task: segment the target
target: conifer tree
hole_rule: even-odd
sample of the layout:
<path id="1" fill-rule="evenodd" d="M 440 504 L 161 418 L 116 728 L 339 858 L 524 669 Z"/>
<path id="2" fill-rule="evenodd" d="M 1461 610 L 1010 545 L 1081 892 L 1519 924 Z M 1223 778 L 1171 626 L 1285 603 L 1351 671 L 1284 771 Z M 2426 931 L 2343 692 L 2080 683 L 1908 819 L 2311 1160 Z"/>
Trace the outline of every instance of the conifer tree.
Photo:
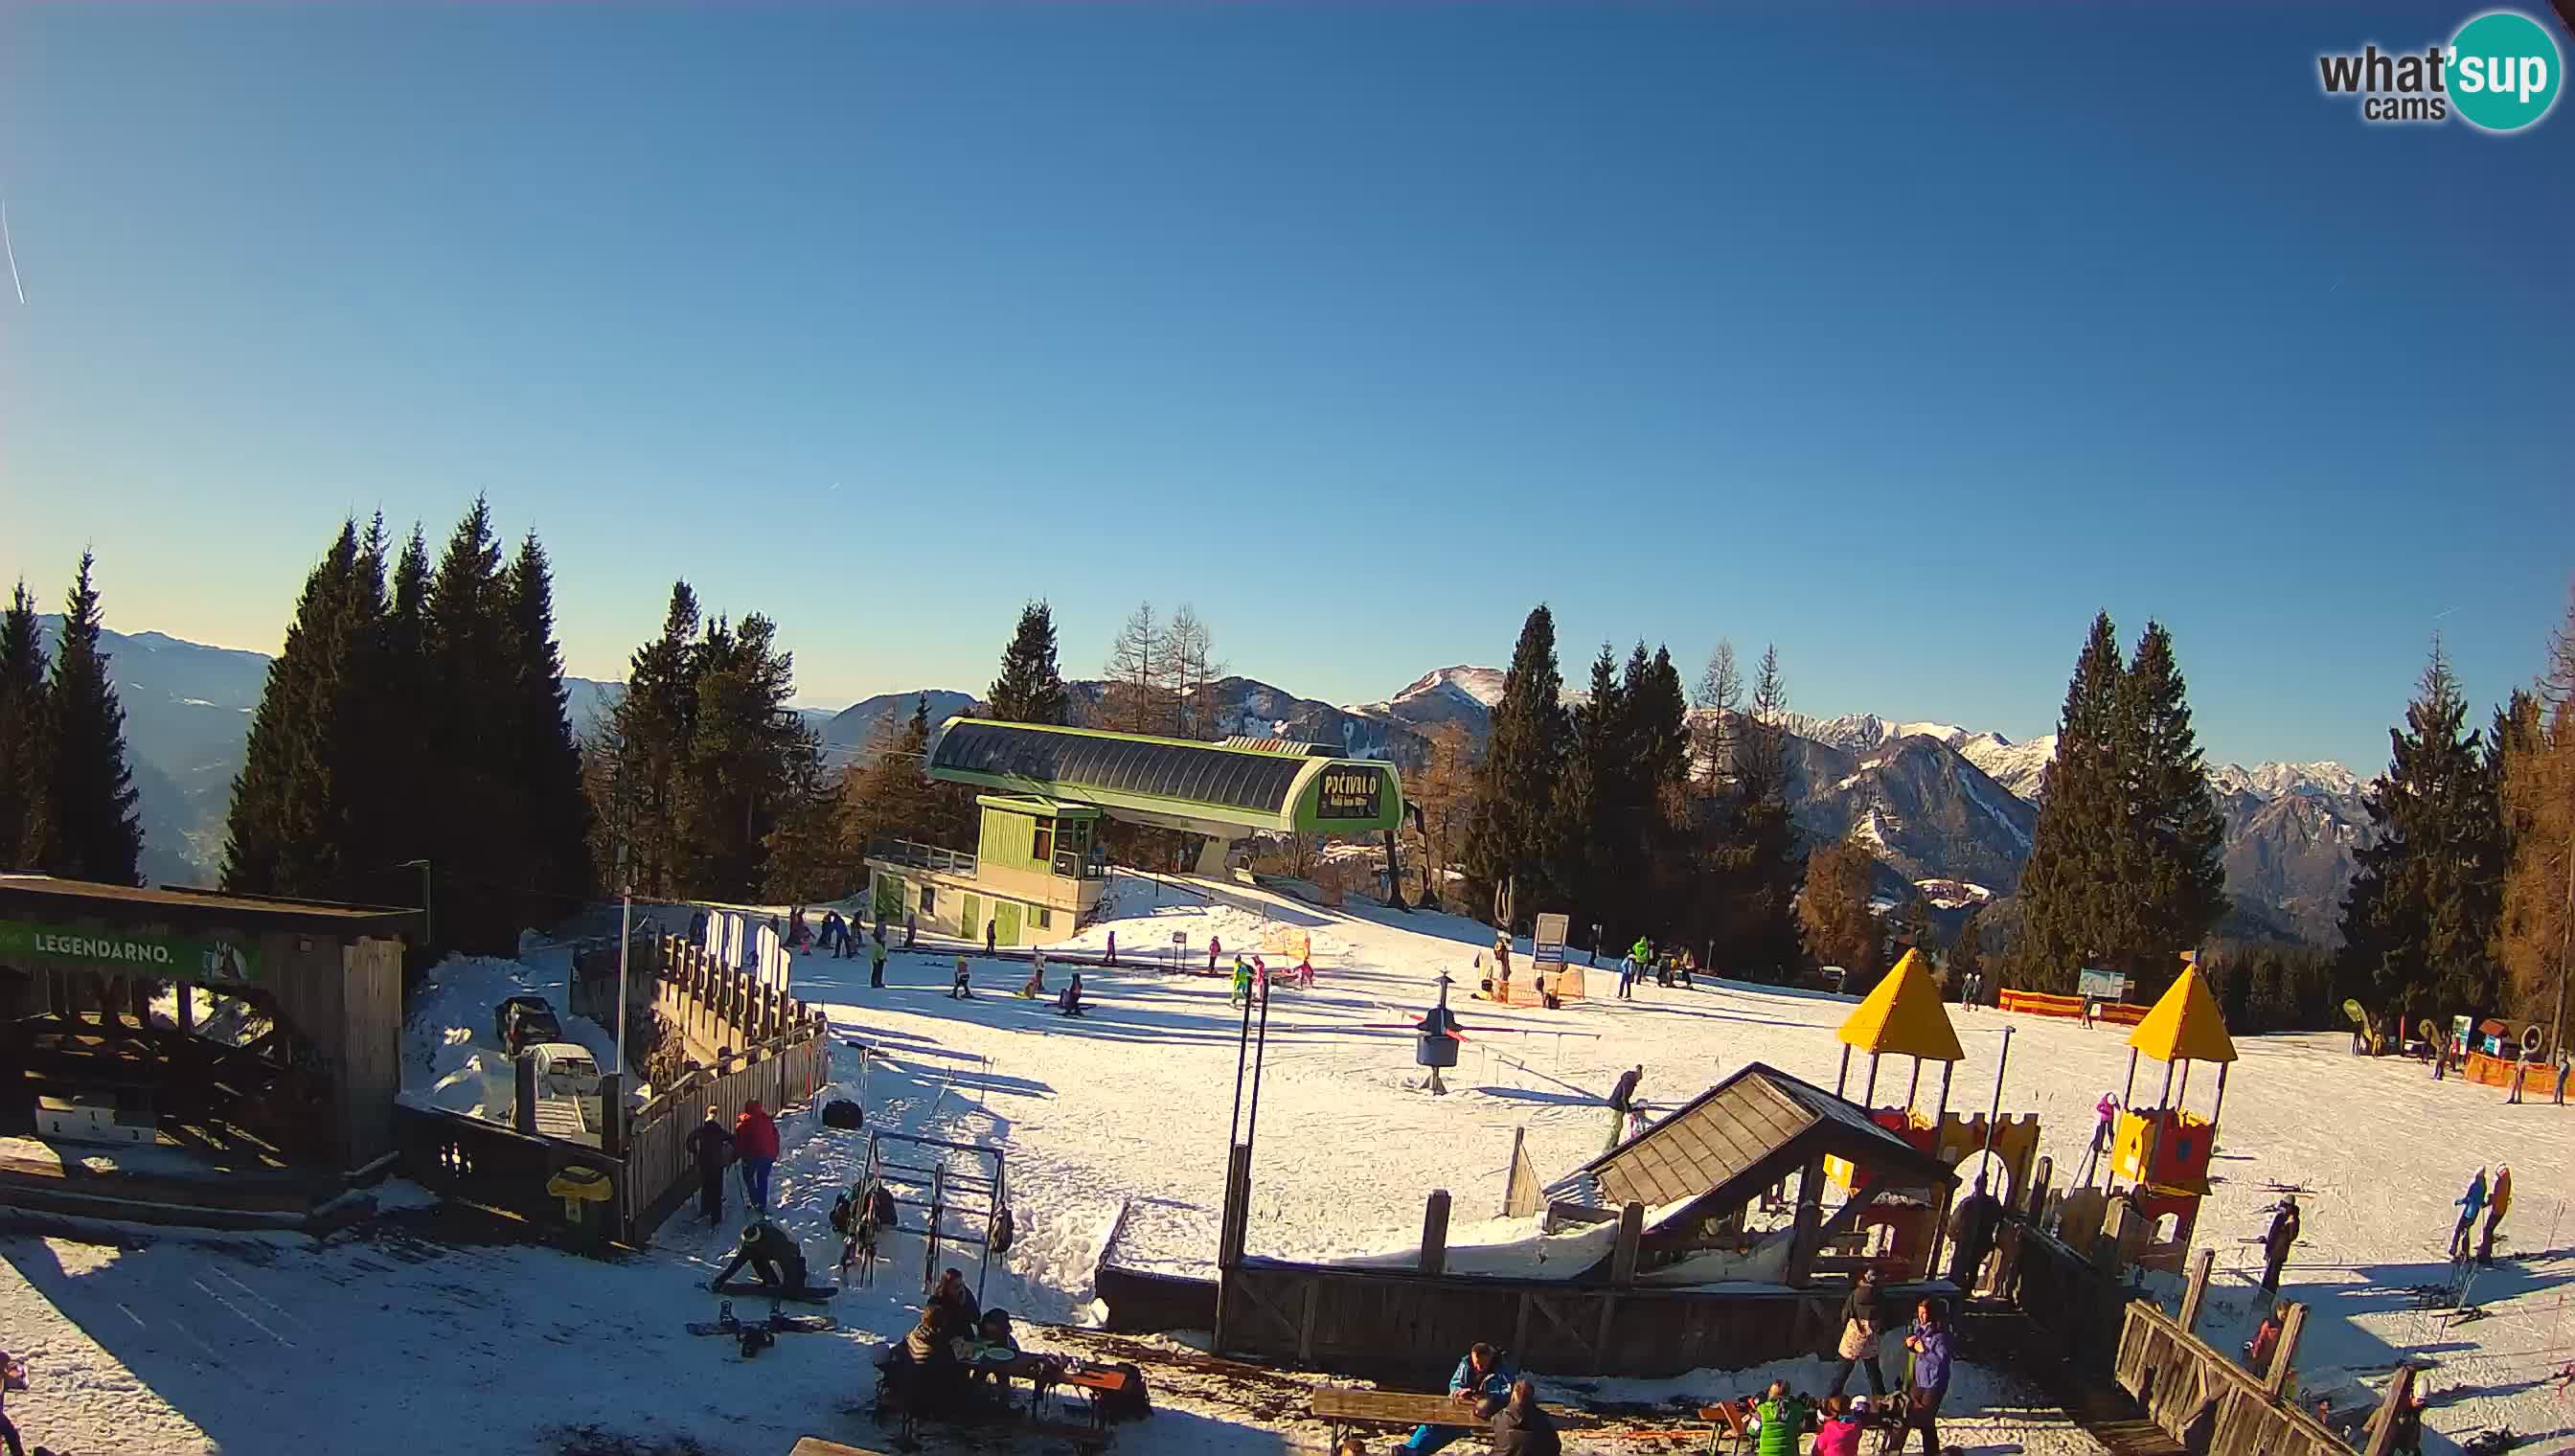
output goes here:
<path id="1" fill-rule="evenodd" d="M 2140 868 L 2124 850 L 2129 843 L 2128 806 L 2118 760 L 2122 683 L 2126 670 L 2111 621 L 2104 612 L 2096 616 L 2070 682 L 2060 718 L 2056 753 L 2041 775 L 2040 808 L 2031 851 L 2020 880 L 2021 923 L 2004 960 L 2004 983 L 2029 989 L 2070 991 L 2080 968 L 2125 948 L 2116 914 L 2121 877 Z"/>
<path id="2" fill-rule="evenodd" d="M 1856 979 L 1873 975 L 1880 968 L 1880 931 L 1869 901 L 1875 861 L 1864 847 L 1847 839 L 1815 850 L 1809 857 L 1796 912 L 1805 951 L 1816 965 L 1840 965 Z"/>
<path id="3" fill-rule="evenodd" d="M 2356 869 L 2344 901 L 2335 977 L 2342 991 L 2381 1015 L 2394 1011 L 2410 1022 L 2419 1016 L 2485 1012 L 2497 1006 L 2502 984 L 2488 950 L 2500 916 L 2502 819 L 2478 732 L 2466 728 L 2466 705 L 2437 642 L 2401 728 L 2391 728 L 2391 764 L 2364 795 L 2373 831 L 2355 855 Z"/>
<path id="4" fill-rule="evenodd" d="M 627 846 L 628 878 L 639 894 L 677 896 L 695 892 L 685 872 L 688 859 L 680 822 L 681 770 L 695 731 L 700 608 L 688 582 L 675 582 L 660 637 L 639 647 L 631 657 L 627 689 L 614 708 L 602 742 L 616 754 L 612 772 L 594 776 L 593 812 L 601 822 L 619 826 Z M 611 833 L 601 863 L 613 862 L 615 832 Z"/>
<path id="5" fill-rule="evenodd" d="M 1519 635 L 1501 697 L 1492 713 L 1486 749 L 1477 778 L 1475 813 L 1467 833 L 1465 858 L 1470 887 L 1479 912 L 1489 905 L 1496 887 L 1511 885 L 1517 919 L 1526 920 L 1551 893 L 1546 881 L 1547 829 L 1568 734 L 1551 613 L 1542 603 L 1530 612 Z"/>
<path id="6" fill-rule="evenodd" d="M 103 627 L 98 596 L 92 584 L 93 554 L 85 551 L 67 600 L 63 626 L 46 695 L 44 728 L 46 762 L 41 815 L 50 818 L 51 852 L 37 863 L 43 873 L 107 883 L 138 884 L 142 837 L 123 733 L 123 715 L 100 636 Z"/>
<path id="7" fill-rule="evenodd" d="M 0 618 L 0 871 L 22 869 L 50 851 L 49 836 L 29 832 L 41 819 L 45 701 L 48 662 L 38 626 L 35 602 L 22 580 L 16 584 L 5 618 Z"/>
<path id="8" fill-rule="evenodd" d="M 1984 906 L 1980 903 L 1970 907 L 1961 923 L 1948 953 L 1948 969 L 1951 983 L 1963 998 L 1968 979 L 1983 968 L 1982 923 Z"/>
<path id="9" fill-rule="evenodd" d="M 2180 951 L 2194 949 L 2224 913 L 2223 820 L 2206 779 L 2204 760 L 2195 739 L 2184 682 L 2165 629 L 2151 621 L 2139 640 L 2120 683 L 2119 763 L 2128 803 L 2127 839 L 2135 866 L 2121 885 L 2121 932 L 2112 952 L 2113 964 L 2129 973 L 2143 996 L 2157 996 L 2178 972 Z"/>
<path id="10" fill-rule="evenodd" d="M 222 883 L 231 890 L 341 900 L 362 898 L 385 861 L 387 846 L 377 840 L 373 797 L 397 768 L 381 760 L 368 695 L 377 686 L 383 615 L 381 541 L 374 533 L 363 543 L 353 520 L 344 520 L 337 536 L 307 578 L 282 650 L 271 663 L 230 801 Z"/>
<path id="11" fill-rule="evenodd" d="M 1000 674 L 988 690 L 986 710 L 997 721 L 1061 726 L 1069 722 L 1069 702 L 1058 664 L 1056 631 L 1049 603 L 1038 601 L 1025 605 L 1012 639 L 1003 652 Z"/>
<path id="12" fill-rule="evenodd" d="M 583 792 L 581 747 L 569 719 L 560 648 L 555 638 L 550 563 L 533 530 L 526 535 L 504 581 L 504 604 L 509 616 L 513 670 L 510 682 L 513 764 L 528 890 L 543 897 L 569 909 L 599 883 L 590 851 L 590 806 Z"/>
<path id="13" fill-rule="evenodd" d="M 1610 647 L 1604 643 L 1592 665 L 1587 699 L 1574 710 L 1561 770 L 1555 780 L 1548 821 L 1548 864 L 1546 879 L 1564 899 L 1564 907 L 1586 920 L 1619 925 L 1624 935 L 1629 917 L 1620 874 L 1628 867 L 1620 826 L 1622 804 L 1631 763 L 1630 723 L 1626 697 Z"/>
<path id="14" fill-rule="evenodd" d="M 421 807 L 443 942 L 476 954 L 514 951 L 522 928 L 574 907 L 532 885 L 526 837 L 528 820 L 517 780 L 520 759 L 519 665 L 507 582 L 486 499 L 478 497 L 452 533 L 430 580 L 424 604 L 424 682 L 431 711 L 426 715 Z"/>
<path id="15" fill-rule="evenodd" d="M 1799 855 L 1789 799 L 1788 693 L 1775 645 L 1766 647 L 1756 669 L 1747 712 L 1734 724 L 1730 790 L 1719 797 L 1708 887 L 1716 897 L 1714 922 L 1709 931 L 1721 964 L 1736 974 L 1785 979 L 1799 958 L 1798 886 L 1806 868 Z"/>

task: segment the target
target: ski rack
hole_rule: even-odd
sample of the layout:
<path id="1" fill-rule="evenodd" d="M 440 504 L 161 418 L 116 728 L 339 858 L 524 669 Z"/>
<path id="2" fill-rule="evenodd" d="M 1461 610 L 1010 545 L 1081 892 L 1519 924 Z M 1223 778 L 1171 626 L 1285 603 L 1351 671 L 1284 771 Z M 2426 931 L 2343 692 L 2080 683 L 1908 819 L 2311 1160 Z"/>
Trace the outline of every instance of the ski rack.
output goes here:
<path id="1" fill-rule="evenodd" d="M 1006 1157 L 1000 1148 L 886 1130 L 871 1131 L 864 1176 L 867 1188 L 884 1185 L 898 1207 L 923 1210 L 920 1226 L 905 1225 L 899 1211 L 894 1231 L 920 1234 L 925 1239 L 924 1293 L 935 1286 L 940 1270 L 942 1243 L 973 1245 L 981 1250 L 975 1293 L 980 1304 L 991 1259 L 990 1235 L 998 1211 L 1008 1206 Z M 886 1155 L 888 1142 L 928 1150 L 927 1166 L 891 1161 Z M 950 1169 L 951 1153 L 990 1160 L 990 1176 Z M 945 1226 L 951 1215 L 961 1219 L 981 1215 L 972 1232 L 949 1231 Z M 893 1191 L 899 1185 L 927 1196 L 907 1198 Z"/>

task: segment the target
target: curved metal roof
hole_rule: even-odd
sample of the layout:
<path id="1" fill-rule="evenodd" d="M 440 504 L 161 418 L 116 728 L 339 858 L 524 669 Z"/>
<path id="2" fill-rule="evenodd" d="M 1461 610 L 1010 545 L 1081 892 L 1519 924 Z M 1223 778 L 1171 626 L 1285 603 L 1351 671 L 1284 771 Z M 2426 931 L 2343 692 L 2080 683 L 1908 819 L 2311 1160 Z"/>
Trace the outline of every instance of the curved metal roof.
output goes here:
<path id="1" fill-rule="evenodd" d="M 1043 727 L 978 720 L 954 720 L 948 725 L 934 752 L 930 767 L 1026 781 L 1040 792 L 1086 788 L 1183 800 L 1266 814 L 1286 814 L 1311 759 L 1199 743 L 1051 729 Z"/>

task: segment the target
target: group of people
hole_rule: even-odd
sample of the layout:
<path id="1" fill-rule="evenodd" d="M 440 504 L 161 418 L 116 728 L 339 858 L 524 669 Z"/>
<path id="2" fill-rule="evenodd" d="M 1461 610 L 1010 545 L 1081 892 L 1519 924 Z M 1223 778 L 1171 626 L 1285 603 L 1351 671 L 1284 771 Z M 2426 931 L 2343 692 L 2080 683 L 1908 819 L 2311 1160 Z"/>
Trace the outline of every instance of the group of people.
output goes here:
<path id="1" fill-rule="evenodd" d="M 730 1130 L 724 1124 L 719 1106 L 710 1105 L 701 1124 L 684 1141 L 700 1179 L 699 1213 L 710 1224 L 723 1221 L 724 1169 L 729 1165 L 738 1167 L 743 1196 L 757 1214 L 766 1214 L 771 1174 L 780 1151 L 779 1133 L 773 1118 L 758 1098 L 747 1100 Z"/>
<path id="2" fill-rule="evenodd" d="M 1266 1000 L 1275 982 L 1310 988 L 1315 977 L 1308 957 L 1302 958 L 1292 970 L 1274 976 L 1263 957 L 1257 954 L 1247 957 L 1238 951 L 1233 963 L 1233 978 L 1229 1005 L 1247 1005 L 1256 1000 Z M 1211 968 L 1215 962 L 1212 951 Z M 1212 947 L 1217 943 L 1212 936 Z"/>
<path id="3" fill-rule="evenodd" d="M 2493 1262 L 2493 1245 L 2500 1224 L 2509 1211 L 2512 1197 L 2512 1174 L 2509 1164 L 2498 1164 L 2490 1185 L 2485 1168 L 2479 1167 L 2462 1196 L 2454 1202 L 2462 1209 L 2449 1242 L 2449 1256 L 2455 1261 L 2473 1257 L 2480 1266 L 2490 1267 Z M 2471 1248 L 2470 1233 L 2482 1211 L 2485 1225 Z"/>
<path id="4" fill-rule="evenodd" d="M 1909 1356 L 1909 1373 L 1899 1420 L 1902 1433 L 1921 1430 L 1926 1456 L 1939 1456 L 1935 1421 L 1949 1387 L 1955 1341 L 1943 1303 L 1926 1298 L 1916 1305 L 1914 1321 L 1903 1336 L 1902 1346 Z M 1841 1309 L 1842 1331 L 1835 1350 L 1839 1360 L 1826 1394 L 1828 1401 L 1840 1397 L 1854 1369 L 1864 1372 L 1871 1395 L 1881 1402 L 1889 1397 L 1879 1357 L 1886 1327 L 1883 1295 L 1875 1268 L 1865 1267 Z M 1900 1453 L 1905 1437 L 1900 1435 L 1892 1450 Z M 1773 1387 L 1774 1393 L 1784 1393 L 1784 1385 Z M 1792 1433 L 1787 1450 L 1794 1450 Z M 1863 1419 L 1870 1408 L 1861 1406 Z"/>
<path id="5" fill-rule="evenodd" d="M 891 1347 L 879 1361 L 880 1378 L 886 1390 L 904 1410 L 917 1417 L 945 1418 L 959 1415 L 988 1393 L 1007 1405 L 1010 1378 L 1022 1358 L 1007 1310 L 982 1310 L 958 1268 L 946 1269 L 923 1305 L 921 1319 L 902 1342 Z"/>
<path id="6" fill-rule="evenodd" d="M 1619 976 L 1616 994 L 1618 999 L 1632 999 L 1633 986 L 1640 976 L 1650 972 L 1659 986 L 1668 988 L 1676 983 L 1683 988 L 1693 987 L 1694 961 L 1687 951 L 1657 953 L 1647 937 L 1638 936 L 1619 963 Z"/>

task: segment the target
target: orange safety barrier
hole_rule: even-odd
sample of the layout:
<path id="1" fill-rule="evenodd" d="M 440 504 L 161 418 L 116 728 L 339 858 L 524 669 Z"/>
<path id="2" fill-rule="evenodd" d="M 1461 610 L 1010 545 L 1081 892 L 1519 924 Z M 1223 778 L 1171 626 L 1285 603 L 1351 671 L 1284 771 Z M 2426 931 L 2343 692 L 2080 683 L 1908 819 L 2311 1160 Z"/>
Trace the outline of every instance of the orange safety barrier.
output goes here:
<path id="1" fill-rule="evenodd" d="M 2006 988 L 1998 992 L 1999 1010 L 2069 1019 L 2084 1019 L 2085 997 Z M 2150 1012 L 2151 1006 L 2129 1002 L 2094 1002 L 2091 1014 L 2094 1019 L 2120 1025 L 2136 1025 Z"/>

